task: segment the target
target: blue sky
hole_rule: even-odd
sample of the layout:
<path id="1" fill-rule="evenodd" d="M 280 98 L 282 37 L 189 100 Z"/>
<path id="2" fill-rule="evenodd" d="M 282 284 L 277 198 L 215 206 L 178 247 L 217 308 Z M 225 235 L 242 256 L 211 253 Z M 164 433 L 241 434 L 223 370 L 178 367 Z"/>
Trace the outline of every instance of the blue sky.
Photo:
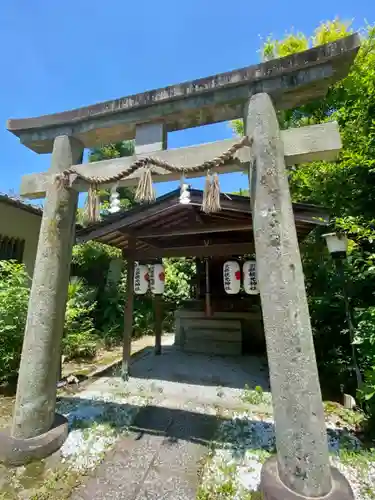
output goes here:
<path id="1" fill-rule="evenodd" d="M 13 0 L 0 2 L 0 45 L 2 49 L 2 76 L 0 80 L 0 192 L 18 191 L 22 174 L 48 170 L 50 155 L 38 155 L 20 144 L 17 138 L 6 130 L 6 119 L 28 117 L 61 111 L 242 67 L 259 62 L 260 37 L 279 37 L 292 28 L 310 34 L 320 22 L 338 16 L 343 19 L 354 19 L 354 28 L 363 27 L 366 19 L 370 24 L 375 22 L 375 0 L 315 0 L 311 2 L 269 0 L 265 2 L 210 0 L 191 0 L 183 2 L 140 0 L 133 2 L 125 0 L 59 0 Z M 179 147 L 227 138 L 232 136 L 231 128 L 225 123 L 168 134 L 169 147 Z M 233 191 L 246 186 L 246 178 L 238 174 L 222 176 L 222 190 Z M 175 183 L 164 183 L 157 186 L 159 195 L 176 187 Z M 193 186 L 202 187 L 202 180 L 195 180 Z"/>

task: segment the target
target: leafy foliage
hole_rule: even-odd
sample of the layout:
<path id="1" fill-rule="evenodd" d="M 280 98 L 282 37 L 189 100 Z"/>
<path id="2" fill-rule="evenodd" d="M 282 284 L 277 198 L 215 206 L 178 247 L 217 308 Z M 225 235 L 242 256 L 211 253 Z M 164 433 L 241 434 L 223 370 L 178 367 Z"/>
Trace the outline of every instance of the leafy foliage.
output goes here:
<path id="1" fill-rule="evenodd" d="M 291 54 L 305 50 L 309 49 L 309 40 L 303 33 L 291 34 L 286 35 L 284 39 L 280 41 L 274 40 L 269 36 L 262 49 L 262 56 L 264 60 L 270 60 L 281 57 L 287 56 Z"/>
<path id="2" fill-rule="evenodd" d="M 336 19 L 329 21 L 324 22 L 320 24 L 318 28 L 316 29 L 312 38 L 312 45 L 317 46 L 332 42 L 344 37 L 352 33 L 352 29 L 350 28 L 351 22 L 343 22 L 336 18 Z"/>
<path id="3" fill-rule="evenodd" d="M 122 157 L 130 156 L 134 154 L 134 141 L 128 140 L 102 146 L 98 148 L 92 149 L 89 154 L 89 162 L 95 162 L 110 159 Z"/>
<path id="4" fill-rule="evenodd" d="M 195 264 L 193 260 L 185 258 L 175 259 L 169 258 L 171 259 L 164 259 L 166 284 L 164 297 L 165 307 L 165 311 L 164 326 L 166 330 L 172 331 L 174 320 L 174 311 L 183 304 L 183 302 L 191 297 L 190 283 L 195 273 Z"/>
<path id="5" fill-rule="evenodd" d="M 179 306 L 182 302 L 190 297 L 190 283 L 191 279 L 195 273 L 195 265 L 193 259 L 184 258 L 176 259 L 170 258 L 164 260 L 165 268 L 166 287 L 164 297 L 165 300 Z"/>
<path id="6" fill-rule="evenodd" d="M 12 380 L 17 376 L 21 354 L 24 332 L 26 324 L 27 312 L 30 289 L 30 279 L 27 274 L 24 265 L 13 261 L 0 261 L 0 382 Z M 94 299 L 95 290 L 88 287 L 83 280 L 73 278 L 69 285 L 68 296 L 62 345 L 64 354 L 68 359 L 95 356 L 99 338 L 95 335 L 92 314 L 96 306 Z"/>
<path id="7" fill-rule="evenodd" d="M 96 149 L 91 150 L 89 156 L 89 162 L 93 162 L 123 157 L 132 156 L 135 150 L 134 141 L 129 140 L 119 142 L 106 145 Z M 135 192 L 134 188 L 125 187 L 121 187 L 116 190 L 119 192 L 120 206 L 122 210 L 127 210 L 135 205 Z M 100 196 L 101 210 L 102 216 L 109 215 L 110 199 L 110 190 L 100 190 Z"/>
<path id="8" fill-rule="evenodd" d="M 330 89 L 326 99 L 310 107 L 306 106 L 297 113 L 290 113 L 288 120 L 298 126 L 305 115 L 313 122 L 335 120 L 339 123 L 343 144 L 343 150 L 337 163 L 329 163 L 321 162 L 303 166 L 291 172 L 290 180 L 293 198 L 323 205 L 329 209 L 334 229 L 346 231 L 351 239 L 348 259 L 346 263 L 346 274 L 350 287 L 351 304 L 354 310 L 357 333 L 356 347 L 359 354 L 362 371 L 368 374 L 375 362 L 375 346 L 371 341 L 375 325 L 372 309 L 375 305 L 374 288 L 375 284 L 374 265 L 374 211 L 375 123 L 375 47 L 374 28 L 368 27 L 367 34 L 349 76 Z M 309 249 L 306 245 L 304 257 L 310 300 L 310 308 L 317 339 L 322 339 L 324 330 L 329 325 L 332 334 L 331 339 L 337 343 L 335 358 L 325 357 L 324 364 L 335 359 L 335 364 L 344 369 L 346 387 L 353 388 L 352 375 L 348 358 L 347 331 L 336 272 L 326 272 L 330 267 L 327 261 L 328 255 L 317 264 L 317 257 L 311 260 L 308 256 Z M 336 303 L 336 314 L 330 316 L 328 311 L 333 311 Z"/>
<path id="9" fill-rule="evenodd" d="M 111 260 L 121 257 L 119 251 L 108 246 L 93 241 L 82 245 L 76 245 L 73 250 L 73 261 L 72 272 L 77 276 L 84 278 L 90 287 L 95 287 L 96 293 L 96 307 L 92 312 L 96 331 L 107 347 L 112 346 L 122 341 L 124 307 L 125 303 L 126 277 L 125 264 L 123 268 L 121 278 L 118 283 L 107 283 L 107 277 Z M 164 330 L 171 330 L 173 325 L 173 315 L 175 310 L 182 302 L 190 297 L 190 281 L 196 269 L 191 259 L 164 259 L 166 286 L 163 300 L 164 304 Z M 147 334 L 153 334 L 154 328 L 154 317 L 152 299 L 150 295 L 134 298 L 133 335 L 137 337 Z"/>
<path id="10" fill-rule="evenodd" d="M 112 143 L 93 149 L 89 153 L 89 162 L 95 162 L 134 155 L 134 141 L 130 140 L 120 141 L 121 142 Z M 117 191 L 119 195 L 120 205 L 120 210 L 127 210 L 135 205 L 135 190 L 131 187 L 119 187 Z M 100 207 L 101 217 L 104 217 L 110 214 L 110 190 L 106 189 L 99 190 Z M 77 209 L 77 219 L 78 223 L 84 226 L 87 225 L 87 198 L 86 200 L 86 207 Z"/>
<path id="11" fill-rule="evenodd" d="M 350 239 L 345 271 L 354 318 L 356 333 L 354 342 L 362 372 L 365 376 L 365 384 L 356 395 L 366 403 L 371 414 L 375 416 L 375 282 L 375 222 L 374 205 L 375 169 L 375 27 L 367 25 L 362 40 L 362 45 L 348 76 L 330 88 L 325 99 L 277 114 L 281 128 L 297 127 L 334 120 L 339 124 L 343 145 L 339 159 L 336 163 L 317 162 L 292 168 L 289 173 L 289 178 L 293 201 L 308 202 L 327 207 L 331 221 L 331 229 L 345 231 Z M 303 244 L 301 248 L 317 357 L 323 387 L 331 396 L 337 394 L 341 383 L 348 392 L 355 393 L 356 387 L 352 362 L 350 338 L 345 314 L 342 283 L 322 239 L 322 231 L 317 229 Z M 336 19 L 321 24 L 310 38 L 300 34 L 289 34 L 280 42 L 268 37 L 261 51 L 263 59 L 285 56 L 306 49 L 306 40 L 310 47 L 334 41 L 351 33 L 350 24 Z M 244 135 L 243 120 L 237 120 L 231 124 L 236 135 Z"/>
<path id="12" fill-rule="evenodd" d="M 27 312 L 30 289 L 30 279 L 27 274 L 24 265 L 13 261 L 0 261 L 0 383 L 9 381 L 17 377 L 27 316 Z M 96 291 L 88 287 L 83 280 L 72 279 L 69 286 L 63 340 L 62 344 L 63 352 L 68 359 L 80 357 L 91 357 L 95 356 L 99 338 L 95 335 L 92 314 L 97 304 L 93 300 Z"/>
<path id="13" fill-rule="evenodd" d="M 9 261 L 0 261 L 0 364 L 0 382 L 3 382 L 14 377 L 17 373 L 20 360 L 24 330 L 26 322 L 29 293 L 28 285 L 29 281 L 24 265 Z"/>
<path id="14" fill-rule="evenodd" d="M 348 76 L 330 88 L 326 98 L 279 115 L 280 124 L 282 128 L 303 126 L 307 124 L 334 120 L 338 122 L 344 147 L 337 163 L 317 162 L 292 169 L 290 173 L 290 183 L 293 200 L 315 203 L 326 207 L 331 218 L 331 229 L 346 231 L 350 238 L 349 252 L 345 268 L 356 329 L 355 347 L 359 356 L 361 369 L 365 376 L 365 385 L 357 395 L 368 402 L 375 400 L 375 294 L 375 269 L 374 265 L 375 249 L 374 198 L 375 174 L 375 27 L 367 26 L 360 50 Z M 342 293 L 342 284 L 321 238 L 321 232 L 317 230 L 303 245 L 302 251 L 306 281 L 318 360 L 324 386 L 329 379 L 332 391 L 342 383 L 347 391 L 355 391 L 351 354 L 351 347 L 347 329 Z M 314 45 L 333 41 L 351 32 L 349 24 L 336 20 L 320 24 L 310 41 Z M 236 132 L 241 132 L 242 123 L 237 123 L 233 125 Z M 280 44 L 274 43 L 275 56 L 283 55 L 277 50 Z M 296 46 L 288 42 L 292 53 Z"/>
<path id="15" fill-rule="evenodd" d="M 93 298 L 95 294 L 95 290 L 88 287 L 82 279 L 76 278 L 72 278 L 69 283 L 67 304 L 65 318 L 64 333 L 62 343 L 62 351 L 67 360 L 75 358 L 93 358 L 96 354 L 98 339 L 94 332 L 95 332 L 92 312 L 95 310 L 96 304 Z"/>

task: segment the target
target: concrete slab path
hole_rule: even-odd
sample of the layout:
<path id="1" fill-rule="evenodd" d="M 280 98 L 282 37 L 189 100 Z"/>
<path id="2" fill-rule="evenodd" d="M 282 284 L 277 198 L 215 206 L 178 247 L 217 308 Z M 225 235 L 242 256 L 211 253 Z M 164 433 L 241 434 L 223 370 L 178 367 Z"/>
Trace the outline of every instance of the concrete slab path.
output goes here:
<path id="1" fill-rule="evenodd" d="M 91 478 L 72 496 L 72 500 L 105 500 L 109 499 L 128 500 L 192 500 L 196 498 L 199 482 L 199 473 L 208 452 L 207 445 L 214 435 L 218 422 L 209 415 L 189 413 L 185 411 L 154 407 L 146 407 L 139 411 L 129 436 L 120 440 Z"/>
<path id="2" fill-rule="evenodd" d="M 171 345 L 163 346 L 162 356 L 155 356 L 152 349 L 147 350 L 131 364 L 131 379 L 125 383 L 115 374 L 100 378 L 90 385 L 90 390 L 101 393 L 123 390 L 132 395 L 141 394 L 147 397 L 149 404 L 140 410 L 127 436 L 119 440 L 112 451 L 108 453 L 104 461 L 73 495 L 71 500 L 126 500 L 192 500 L 196 498 L 199 485 L 200 472 L 209 451 L 208 445 L 213 438 L 220 420 L 211 409 L 215 406 L 225 407 L 241 405 L 241 394 L 246 383 L 251 389 L 260 384 L 266 392 L 269 388 L 267 369 L 262 360 L 252 357 L 222 357 L 183 353 Z"/>

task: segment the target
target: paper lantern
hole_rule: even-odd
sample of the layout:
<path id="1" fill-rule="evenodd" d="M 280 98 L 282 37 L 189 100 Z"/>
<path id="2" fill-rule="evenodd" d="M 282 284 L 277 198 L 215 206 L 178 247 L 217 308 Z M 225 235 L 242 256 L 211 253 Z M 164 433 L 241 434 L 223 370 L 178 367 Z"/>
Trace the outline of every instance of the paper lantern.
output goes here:
<path id="1" fill-rule="evenodd" d="M 256 261 L 253 260 L 244 262 L 243 269 L 243 279 L 244 289 L 247 294 L 251 295 L 255 295 L 259 293 L 257 280 L 256 269 Z"/>
<path id="2" fill-rule="evenodd" d="M 227 294 L 237 294 L 240 292 L 241 280 L 241 275 L 240 266 L 238 262 L 234 261 L 226 261 L 223 266 L 223 275 L 224 289 Z"/>
<path id="3" fill-rule="evenodd" d="M 165 277 L 164 266 L 159 263 L 151 266 L 150 273 L 150 284 L 151 292 L 156 295 L 160 295 L 164 293 L 165 283 Z"/>
<path id="4" fill-rule="evenodd" d="M 149 276 L 148 267 L 145 265 L 140 264 L 136 263 L 135 265 L 134 276 L 134 290 L 135 294 L 140 295 L 142 295 L 146 293 L 148 289 L 149 285 Z"/>

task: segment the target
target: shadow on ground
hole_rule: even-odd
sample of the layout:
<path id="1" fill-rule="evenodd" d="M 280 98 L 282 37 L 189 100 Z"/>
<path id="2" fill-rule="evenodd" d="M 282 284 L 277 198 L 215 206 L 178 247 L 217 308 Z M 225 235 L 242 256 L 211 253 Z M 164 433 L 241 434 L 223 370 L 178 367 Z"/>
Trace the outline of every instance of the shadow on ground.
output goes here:
<path id="1" fill-rule="evenodd" d="M 131 377 L 141 379 L 150 379 L 163 381 L 176 382 L 207 386 L 220 386 L 230 388 L 243 389 L 246 384 L 251 388 L 259 386 L 268 391 L 269 385 L 268 368 L 266 358 L 245 355 L 241 356 L 226 356 L 210 355 L 183 352 L 174 346 L 164 346 L 160 356 L 155 356 L 153 348 L 146 348 L 139 352 L 131 364 Z M 119 376 L 116 368 L 105 374 L 108 376 Z"/>
<path id="2" fill-rule="evenodd" d="M 132 405 L 88 399 L 61 397 L 59 401 L 68 417 L 72 428 L 87 428 L 99 424 L 106 424 L 115 429 L 122 430 L 126 425 L 130 432 L 136 435 L 133 439 L 140 440 L 145 436 L 163 436 L 167 441 L 174 442 L 181 440 L 207 446 L 214 440 L 217 446 L 224 447 L 231 447 L 235 445 L 237 456 L 241 456 L 248 450 L 256 450 L 263 449 L 271 452 L 275 452 L 275 432 L 273 422 L 247 418 L 227 418 L 216 415 L 204 414 L 184 409 L 172 409 L 150 404 L 140 408 Z M 359 451 L 359 442 L 354 434 L 343 427 L 342 429 L 327 429 L 328 441 L 330 452 L 337 452 L 339 447 L 354 452 Z M 134 421 L 128 425 L 127 418 L 129 414 L 136 414 Z M 223 432 L 216 433 L 220 426 Z"/>
<path id="3" fill-rule="evenodd" d="M 263 450 L 273 453 L 275 449 L 274 424 L 270 421 L 261 421 L 254 418 L 226 418 L 220 415 L 199 413 L 193 409 L 173 409 L 151 403 L 145 406 L 82 397 L 76 396 L 59 396 L 57 410 L 69 417 L 70 431 L 82 429 L 82 433 L 72 432 L 68 438 L 73 454 L 62 464 L 60 451 L 44 461 L 30 464 L 20 471 L 0 466 L 0 491 L 7 494 L 6 498 L 14 500 L 21 498 L 69 498 L 72 493 L 71 500 L 114 498 L 119 491 L 128 490 L 133 492 L 124 498 L 138 498 L 135 492 L 142 482 L 149 488 L 156 483 L 159 491 L 160 484 L 173 490 L 167 498 L 186 498 L 177 495 L 174 490 L 178 474 L 180 483 L 189 480 L 188 487 L 195 491 L 204 459 L 213 441 L 219 448 L 227 448 L 234 459 L 241 461 L 247 452 Z M 114 449 L 106 455 L 105 460 L 88 476 L 70 469 L 70 464 L 87 463 L 86 453 L 97 455 L 102 460 L 102 451 L 95 451 L 95 440 L 106 436 L 106 427 L 112 435 L 118 436 Z M 333 445 L 339 443 L 341 448 L 355 452 L 360 451 L 353 445 L 355 438 L 345 428 L 334 432 L 328 431 L 331 451 L 337 451 Z M 114 491 L 113 496 L 102 496 L 103 490 L 110 487 Z M 82 482 L 82 488 L 73 493 L 74 488 Z M 63 491 L 66 496 L 55 496 Z M 160 498 L 155 495 L 146 498 Z"/>

